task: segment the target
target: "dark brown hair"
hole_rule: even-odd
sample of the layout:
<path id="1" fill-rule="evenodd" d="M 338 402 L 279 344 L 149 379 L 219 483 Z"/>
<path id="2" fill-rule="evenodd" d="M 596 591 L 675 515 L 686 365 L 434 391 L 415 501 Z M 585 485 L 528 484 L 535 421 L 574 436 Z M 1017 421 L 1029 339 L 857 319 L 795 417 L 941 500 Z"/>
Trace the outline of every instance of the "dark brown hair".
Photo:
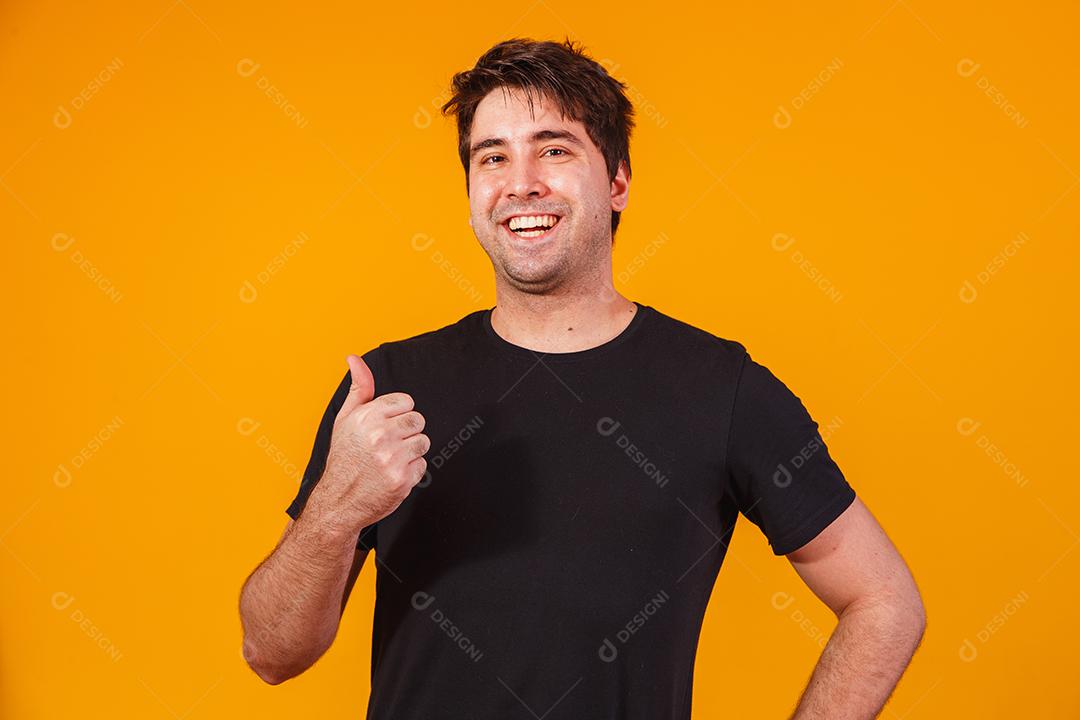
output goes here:
<path id="1" fill-rule="evenodd" d="M 481 56 L 472 69 L 454 74 L 452 81 L 452 98 L 441 107 L 444 115 L 456 114 L 459 142 L 458 152 L 465 171 L 466 187 L 468 191 L 470 163 L 470 134 L 476 107 L 489 92 L 501 87 L 517 88 L 525 93 L 531 110 L 533 106 L 533 94 L 549 97 L 554 101 L 563 116 L 582 123 L 591 139 L 605 158 L 609 179 L 613 180 L 621 162 L 625 165 L 627 179 L 631 174 L 629 140 L 634 124 L 634 110 L 625 93 L 626 85 L 608 74 L 604 67 L 585 54 L 584 50 L 568 38 L 563 43 L 516 38 L 498 43 Z M 613 239 L 619 223 L 620 213 L 612 210 L 611 227 Z"/>

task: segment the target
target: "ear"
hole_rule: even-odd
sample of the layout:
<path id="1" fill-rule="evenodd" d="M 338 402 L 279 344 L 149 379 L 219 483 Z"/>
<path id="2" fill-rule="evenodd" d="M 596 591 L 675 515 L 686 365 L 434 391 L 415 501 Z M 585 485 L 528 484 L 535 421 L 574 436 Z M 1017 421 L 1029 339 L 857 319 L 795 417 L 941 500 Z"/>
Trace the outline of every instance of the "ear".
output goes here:
<path id="1" fill-rule="evenodd" d="M 626 168 L 624 163 L 620 162 L 618 169 L 614 178 L 611 182 L 611 207 L 613 211 L 622 212 L 626 207 L 628 203 L 630 181 L 626 174 Z"/>

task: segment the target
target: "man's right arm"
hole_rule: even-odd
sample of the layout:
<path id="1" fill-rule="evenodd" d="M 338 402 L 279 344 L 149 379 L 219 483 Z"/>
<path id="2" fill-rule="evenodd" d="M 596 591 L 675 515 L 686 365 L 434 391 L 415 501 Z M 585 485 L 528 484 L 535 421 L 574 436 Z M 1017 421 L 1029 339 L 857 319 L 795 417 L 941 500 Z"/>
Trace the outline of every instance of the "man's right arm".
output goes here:
<path id="1" fill-rule="evenodd" d="M 349 355 L 351 386 L 333 421 L 325 469 L 309 492 L 294 522 L 290 522 L 273 552 L 249 575 L 241 591 L 240 612 L 244 638 L 243 656 L 263 681 L 277 685 L 309 668 L 332 645 L 350 591 L 368 552 L 357 548 L 359 534 L 394 511 L 424 475 L 430 440 L 422 431 L 426 422 L 407 393 L 395 392 L 375 397 L 374 377 L 361 356 Z"/>
<path id="2" fill-rule="evenodd" d="M 326 652 L 335 638 L 349 595 L 366 559 L 368 550 L 356 547 L 356 539 L 307 513 L 302 513 L 296 521 L 290 520 L 276 548 L 249 576 L 241 592 L 240 611 L 244 634 L 243 654 L 246 661 L 265 683 L 278 684 L 305 671 Z"/>

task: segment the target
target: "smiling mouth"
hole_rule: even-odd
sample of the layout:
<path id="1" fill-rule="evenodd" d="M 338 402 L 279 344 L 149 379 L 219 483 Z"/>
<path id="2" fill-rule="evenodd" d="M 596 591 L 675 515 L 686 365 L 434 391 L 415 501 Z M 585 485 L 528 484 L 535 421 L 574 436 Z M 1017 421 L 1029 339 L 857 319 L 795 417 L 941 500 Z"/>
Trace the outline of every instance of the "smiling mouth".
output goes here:
<path id="1" fill-rule="evenodd" d="M 560 216 L 549 214 L 527 216 L 515 216 L 500 224 L 510 233 L 520 238 L 535 240 L 546 238 L 558 225 L 561 220 Z"/>

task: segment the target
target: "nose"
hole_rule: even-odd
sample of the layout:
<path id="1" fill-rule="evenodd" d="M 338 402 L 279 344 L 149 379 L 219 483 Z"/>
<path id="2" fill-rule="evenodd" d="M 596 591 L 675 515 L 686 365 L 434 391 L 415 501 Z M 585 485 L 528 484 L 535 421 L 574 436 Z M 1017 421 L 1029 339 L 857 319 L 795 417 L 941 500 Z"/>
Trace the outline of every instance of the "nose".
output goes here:
<path id="1" fill-rule="evenodd" d="M 537 159 L 528 155 L 521 155 L 510 169 L 510 172 L 505 190 L 506 198 L 520 200 L 531 199 L 545 196 L 549 192 L 542 174 L 542 169 Z"/>

